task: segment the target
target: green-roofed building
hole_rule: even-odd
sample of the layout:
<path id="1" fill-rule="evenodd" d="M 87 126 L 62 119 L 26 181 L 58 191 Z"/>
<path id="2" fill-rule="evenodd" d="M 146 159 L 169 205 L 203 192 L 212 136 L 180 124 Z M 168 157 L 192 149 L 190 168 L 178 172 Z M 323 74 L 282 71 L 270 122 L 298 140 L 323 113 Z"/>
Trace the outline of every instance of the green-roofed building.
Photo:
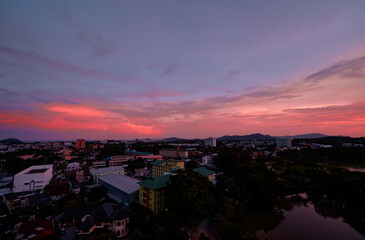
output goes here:
<path id="1" fill-rule="evenodd" d="M 207 177 L 208 178 L 210 182 L 214 183 L 214 176 L 215 172 L 208 169 L 204 167 L 201 167 L 193 169 L 193 171 L 197 172 L 203 176 Z"/>
<path id="2" fill-rule="evenodd" d="M 152 163 L 153 173 L 153 177 L 162 176 L 166 174 L 164 173 L 171 173 L 172 171 L 176 171 L 179 169 L 184 169 L 184 163 L 183 161 L 175 160 L 163 161 L 165 160 L 157 160 Z"/>
<path id="3" fill-rule="evenodd" d="M 165 209 L 165 190 L 167 186 L 170 181 L 170 176 L 172 175 L 167 174 L 169 175 L 164 175 L 145 180 L 140 182 L 139 200 L 140 204 L 144 205 L 152 210 L 155 215 L 164 209 Z"/>

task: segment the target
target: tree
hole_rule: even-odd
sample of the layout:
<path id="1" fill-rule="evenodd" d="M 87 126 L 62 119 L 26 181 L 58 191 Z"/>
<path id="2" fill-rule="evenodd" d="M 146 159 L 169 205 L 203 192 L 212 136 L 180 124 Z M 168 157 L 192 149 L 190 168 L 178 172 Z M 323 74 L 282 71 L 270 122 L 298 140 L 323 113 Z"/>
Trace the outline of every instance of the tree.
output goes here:
<path id="1" fill-rule="evenodd" d="M 214 210 L 215 202 L 213 194 L 213 187 L 207 178 L 187 168 L 185 171 L 180 170 L 175 176 L 171 176 L 171 184 L 167 187 L 166 194 L 168 211 L 177 215 L 180 220 L 182 224 L 190 224 L 204 217 L 209 217 L 214 214 Z"/>

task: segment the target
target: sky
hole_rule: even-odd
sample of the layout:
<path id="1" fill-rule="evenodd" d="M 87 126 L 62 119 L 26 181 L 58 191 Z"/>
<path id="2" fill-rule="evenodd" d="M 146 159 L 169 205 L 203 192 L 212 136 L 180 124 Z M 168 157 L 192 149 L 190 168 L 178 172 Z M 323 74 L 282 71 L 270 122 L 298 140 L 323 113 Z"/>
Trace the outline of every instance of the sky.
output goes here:
<path id="1" fill-rule="evenodd" d="M 0 4 L 0 139 L 14 137 L 22 140 L 93 139 L 121 139 L 174 137 L 191 138 L 219 137 L 225 135 L 242 135 L 256 133 L 269 134 L 273 136 L 291 135 L 317 132 L 328 135 L 365 136 L 365 0 L 314 0 L 302 1 L 290 0 L 268 1 L 261 0 L 217 1 L 213 0 L 157 1 L 22 1 L 2 0 Z"/>

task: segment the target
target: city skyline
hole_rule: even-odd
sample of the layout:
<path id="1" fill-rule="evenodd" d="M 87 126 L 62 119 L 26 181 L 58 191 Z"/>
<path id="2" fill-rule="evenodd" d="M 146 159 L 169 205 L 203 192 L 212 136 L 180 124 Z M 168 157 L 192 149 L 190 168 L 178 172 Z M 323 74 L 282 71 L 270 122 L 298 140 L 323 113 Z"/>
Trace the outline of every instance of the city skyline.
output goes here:
<path id="1" fill-rule="evenodd" d="M 317 132 L 328 135 L 341 135 L 355 137 L 365 136 L 365 14 L 365 1 L 282 1 L 271 3 L 256 1 L 198 1 L 149 1 L 104 3 L 93 1 L 72 3 L 43 1 L 27 2 L 1 1 L 0 7 L 0 139 L 14 137 L 22 140 L 99 139 L 163 138 L 168 137 L 195 138 L 219 137 L 225 135 L 244 135 L 258 132 L 275 136 L 293 135 Z"/>

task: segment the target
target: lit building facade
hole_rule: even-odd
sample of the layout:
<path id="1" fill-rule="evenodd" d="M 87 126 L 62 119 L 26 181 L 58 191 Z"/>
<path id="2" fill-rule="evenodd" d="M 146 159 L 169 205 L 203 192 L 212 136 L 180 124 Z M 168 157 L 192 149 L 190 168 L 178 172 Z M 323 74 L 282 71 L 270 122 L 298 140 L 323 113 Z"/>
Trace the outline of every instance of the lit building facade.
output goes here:
<path id="1" fill-rule="evenodd" d="M 16 193 L 18 192 L 31 191 L 38 191 L 43 190 L 43 189 L 50 181 L 53 175 L 53 165 L 34 165 L 20 172 L 14 176 L 13 190 L 12 191 Z"/>
<path id="2" fill-rule="evenodd" d="M 164 175 L 162 176 L 154 177 L 140 182 L 139 185 L 140 185 L 139 194 L 139 203 L 143 205 L 152 210 L 154 214 L 156 214 L 162 211 L 166 208 L 166 198 L 165 191 L 168 183 L 170 183 L 170 176 L 172 175 Z"/>
<path id="3" fill-rule="evenodd" d="M 85 149 L 85 145 L 86 147 L 85 143 L 85 139 L 77 139 L 76 142 L 76 147 L 75 145 L 76 149 Z"/>
<path id="4" fill-rule="evenodd" d="M 153 175 L 153 177 L 161 176 L 165 174 L 166 172 L 171 173 L 169 172 L 175 171 L 180 169 L 184 169 L 184 162 L 182 161 L 171 161 L 157 160 L 152 163 Z"/>

